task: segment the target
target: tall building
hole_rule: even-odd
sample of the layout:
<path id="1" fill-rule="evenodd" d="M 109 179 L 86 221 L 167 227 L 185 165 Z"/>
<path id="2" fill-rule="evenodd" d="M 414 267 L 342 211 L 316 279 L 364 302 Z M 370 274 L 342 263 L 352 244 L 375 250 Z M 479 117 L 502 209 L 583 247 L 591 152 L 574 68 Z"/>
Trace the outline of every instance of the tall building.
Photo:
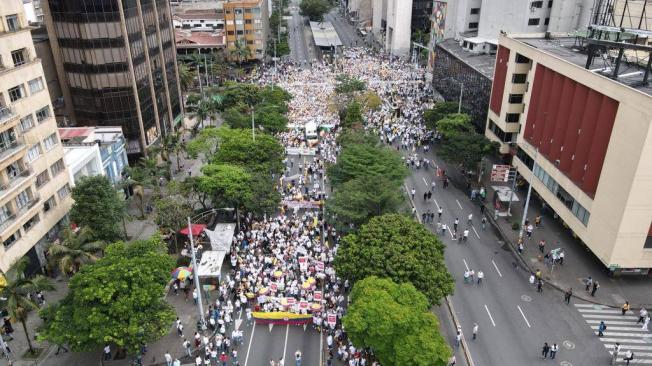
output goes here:
<path id="1" fill-rule="evenodd" d="M 3 244 L 0 248 L 0 270 L 5 272 L 14 261 L 26 255 L 30 256 L 32 269 L 39 268 L 45 264 L 44 250 L 49 237 L 53 237 L 66 216 L 72 204 L 68 174 L 63 159 L 63 151 L 52 110 L 49 93 L 45 83 L 41 61 L 37 58 L 21 0 L 4 0 L 0 6 L 0 237 Z"/>
<path id="2" fill-rule="evenodd" d="M 541 199 L 608 269 L 614 272 L 625 271 L 647 273 L 652 266 L 652 197 L 650 193 L 652 172 L 652 88 L 650 84 L 652 46 L 629 42 L 614 42 L 604 39 L 586 38 L 583 44 L 620 48 L 620 52 L 608 51 L 605 57 L 595 57 L 589 45 L 589 53 L 574 37 L 552 38 L 540 37 L 500 36 L 485 134 L 489 139 L 500 142 L 502 152 L 513 155 L 513 163 L 520 175 L 532 185 L 534 195 Z M 610 32 L 623 32 L 616 39 L 631 39 L 626 34 L 635 33 L 644 38 L 652 36 L 652 31 L 642 29 L 630 30 L 615 27 Z M 643 51 L 647 58 L 638 63 L 631 57 L 624 67 L 619 60 L 623 52 Z"/>
<path id="3" fill-rule="evenodd" d="M 269 29 L 269 19 L 268 0 L 226 0 L 223 4 L 225 26 L 226 32 L 228 57 L 235 61 L 240 61 L 236 54 L 231 54 L 231 50 L 236 49 L 236 41 L 242 46 L 246 45 L 251 50 L 247 60 L 262 60 L 265 56 L 266 46 Z"/>
<path id="4" fill-rule="evenodd" d="M 157 142 L 161 136 L 173 131 L 182 119 L 182 107 L 176 60 L 176 55 L 169 0 L 42 0 L 45 22 L 48 32 L 63 94 L 67 119 L 75 126 L 121 126 L 127 139 L 127 152 L 132 156 L 144 155 L 149 147 Z"/>

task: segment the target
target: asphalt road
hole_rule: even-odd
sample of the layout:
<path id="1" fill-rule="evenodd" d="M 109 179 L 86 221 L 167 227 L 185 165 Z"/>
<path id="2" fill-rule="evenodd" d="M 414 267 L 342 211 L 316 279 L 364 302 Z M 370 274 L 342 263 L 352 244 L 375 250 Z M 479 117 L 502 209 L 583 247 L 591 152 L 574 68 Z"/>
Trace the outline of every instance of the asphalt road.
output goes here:
<path id="1" fill-rule="evenodd" d="M 301 65 L 305 68 L 311 68 L 311 62 L 314 58 L 314 50 L 311 45 L 312 43 L 308 37 L 310 36 L 304 21 L 304 17 L 300 15 L 299 6 L 300 1 L 296 0 L 292 0 L 289 7 L 290 13 L 290 19 L 288 19 L 288 29 L 290 48 L 290 57 L 297 63 Z"/>

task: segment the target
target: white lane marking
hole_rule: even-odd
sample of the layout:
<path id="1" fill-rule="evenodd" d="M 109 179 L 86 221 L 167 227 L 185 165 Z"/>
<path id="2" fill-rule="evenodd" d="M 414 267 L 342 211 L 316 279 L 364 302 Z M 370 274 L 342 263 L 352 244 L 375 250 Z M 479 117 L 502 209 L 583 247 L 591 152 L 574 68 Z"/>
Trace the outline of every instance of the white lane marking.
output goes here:
<path id="1" fill-rule="evenodd" d="M 437 200 L 433 198 L 433 200 L 436 205 L 439 211 L 440 207 L 441 206 L 439 206 L 437 201 L 435 201 Z"/>
<path id="2" fill-rule="evenodd" d="M 489 317 L 493 326 L 496 327 L 496 325 L 487 306 L 486 303 L 484 306 Z"/>
<path id="3" fill-rule="evenodd" d="M 478 233 L 474 227 L 472 225 L 471 227 L 473 231 L 477 237 L 479 240 L 480 238 L 480 237 Z"/>
<path id="4" fill-rule="evenodd" d="M 453 230 L 451 230 L 451 226 L 448 226 L 448 231 L 450 235 L 452 240 L 455 240 L 455 238 L 453 234 Z"/>
<path id="5" fill-rule="evenodd" d="M 652 356 L 652 353 L 638 352 L 636 352 L 635 356 L 640 356 L 638 357 L 644 356 L 648 356 L 646 357 Z M 613 351 L 609 351 L 610 354 L 613 354 Z M 627 346 L 623 347 L 626 348 L 626 347 Z M 652 362 L 651 360 L 650 362 Z M 620 357 L 619 358 L 620 360 Z"/>
<path id="6" fill-rule="evenodd" d="M 616 342 L 623 343 L 646 344 L 651 344 L 647 341 L 642 339 L 634 339 L 614 338 L 609 338 L 599 337 L 599 339 L 603 342 L 608 342 L 612 343 Z M 647 349 L 652 350 L 652 346 L 645 346 L 648 347 Z"/>
<path id="7" fill-rule="evenodd" d="M 425 178 L 423 176 L 422 179 L 424 182 L 424 183 L 426 186 L 427 188 L 429 186 Z"/>
<path id="8" fill-rule="evenodd" d="M 593 304 L 580 304 L 578 303 L 573 305 L 576 307 L 584 307 L 593 308 L 597 305 Z"/>
<path id="9" fill-rule="evenodd" d="M 619 314 L 623 315 L 621 310 L 613 309 L 588 309 L 578 308 L 577 310 L 581 313 L 592 313 L 611 314 Z M 632 314 L 634 313 L 629 313 Z"/>
<path id="10" fill-rule="evenodd" d="M 646 334 L 626 333 L 606 331 L 605 331 L 604 330 L 603 335 L 609 337 L 623 337 L 644 338 L 648 338 L 649 340 L 649 336 Z M 627 340 L 623 338 L 623 342 L 626 342 L 630 339 L 627 339 Z M 612 330 L 611 326 L 610 328 L 609 326 L 608 330 Z M 598 332 L 597 331 L 593 333 L 595 333 L 597 336 Z"/>
<path id="11" fill-rule="evenodd" d="M 461 210 L 463 210 L 462 206 L 459 201 L 459 200 L 456 199 L 456 201 Z"/>
<path id="12" fill-rule="evenodd" d="M 493 265 L 500 277 L 502 277 L 502 275 L 497 266 L 495 262 L 493 261 L 495 260 L 491 260 Z"/>
<path id="13" fill-rule="evenodd" d="M 469 268 L 466 261 L 465 260 L 464 258 L 463 260 L 464 264 L 467 271 L 469 271 Z"/>
<path id="14" fill-rule="evenodd" d="M 630 321 L 615 321 L 605 320 L 605 324 L 609 326 L 614 325 L 630 325 L 635 324 Z M 595 320 L 585 319 L 586 322 L 590 324 L 598 324 L 603 320 Z"/>
<path id="15" fill-rule="evenodd" d="M 250 336 L 249 343 L 247 348 L 247 352 L 245 358 L 244 366 L 247 366 L 248 359 L 250 352 L 252 344 L 252 340 L 254 335 L 256 325 L 255 321 L 252 328 L 252 331 Z"/>
<path id="16" fill-rule="evenodd" d="M 531 328 L 531 326 L 523 312 L 519 305 L 517 305 L 517 307 L 522 316 L 526 323 L 529 328 Z"/>
<path id="17" fill-rule="evenodd" d="M 627 345 L 622 344 L 622 342 L 618 341 L 620 343 L 621 351 L 622 349 L 641 350 L 652 350 L 652 347 L 650 346 Z M 613 349 L 613 343 L 609 343 L 607 344 L 603 344 L 606 348 L 611 349 Z"/>
<path id="18" fill-rule="evenodd" d="M 638 318 L 639 317 L 629 316 L 608 315 L 596 314 L 580 314 L 585 318 L 599 318 L 603 320 L 609 319 L 614 320 L 637 320 Z"/>
<path id="19" fill-rule="evenodd" d="M 610 330 L 621 331 L 635 332 L 642 333 L 647 333 L 647 331 L 643 330 L 640 326 L 630 327 L 617 327 L 611 326 L 611 323 L 604 323 L 608 325 L 608 329 Z M 591 328 L 596 330 L 600 327 L 598 326 L 591 326 Z M 633 323 L 629 323 L 627 324 L 631 324 Z"/>
<path id="20" fill-rule="evenodd" d="M 290 324 L 286 325 L 286 331 L 284 347 L 283 354 L 283 358 L 285 361 L 286 357 L 285 358 L 286 353 L 288 340 L 289 329 L 289 325 Z"/>

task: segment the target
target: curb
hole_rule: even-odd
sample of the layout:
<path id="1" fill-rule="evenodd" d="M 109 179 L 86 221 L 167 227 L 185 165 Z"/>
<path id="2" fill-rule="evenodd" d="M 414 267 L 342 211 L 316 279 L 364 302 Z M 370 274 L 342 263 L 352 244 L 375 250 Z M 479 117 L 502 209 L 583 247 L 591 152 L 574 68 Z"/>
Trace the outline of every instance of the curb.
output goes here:
<path id="1" fill-rule="evenodd" d="M 451 315 L 454 324 L 456 328 L 461 328 L 461 325 L 455 313 L 450 296 L 445 296 L 445 303 L 448 310 Z M 471 356 L 465 337 L 462 336 L 461 341 L 461 347 L 466 361 L 468 366 L 475 366 Z M 407 196 L 411 206 L 416 210 L 416 206 L 409 193 L 409 190 L 406 183 L 404 181 L 403 186 L 406 191 Z M 420 216 L 417 211 L 416 218 L 417 222 L 423 224 Z"/>

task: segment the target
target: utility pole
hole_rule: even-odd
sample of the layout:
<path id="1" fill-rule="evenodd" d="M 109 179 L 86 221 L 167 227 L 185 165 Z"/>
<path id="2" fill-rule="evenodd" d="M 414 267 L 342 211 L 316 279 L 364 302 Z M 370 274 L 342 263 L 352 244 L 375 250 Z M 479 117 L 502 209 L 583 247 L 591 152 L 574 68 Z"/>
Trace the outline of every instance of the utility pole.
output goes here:
<path id="1" fill-rule="evenodd" d="M 538 155 L 538 148 L 537 148 L 535 153 L 533 166 L 532 173 L 532 177 L 530 182 L 529 183 L 527 195 L 521 222 L 519 233 L 519 239 L 523 237 L 524 227 L 527 216 L 528 209 L 531 196 L 533 181 L 535 179 L 534 170 L 536 167 L 536 159 Z"/>
<path id="2" fill-rule="evenodd" d="M 517 176 L 518 174 L 517 170 L 515 167 L 512 179 L 512 184 L 509 201 L 508 205 L 507 216 L 510 217 L 511 215 L 511 207 L 515 189 Z M 507 174 L 512 175 L 511 171 Z"/>
<path id="3" fill-rule="evenodd" d="M 199 329 L 203 329 L 205 322 L 203 307 L 201 289 L 198 274 L 198 268 L 196 259 L 196 255 L 190 217 L 187 217 L 188 227 L 188 234 L 191 246 L 191 256 L 193 267 L 193 274 L 195 286 L 195 290 L 198 295 L 198 304 L 199 320 L 201 325 Z"/>
<path id="4" fill-rule="evenodd" d="M 458 107 L 458 114 L 462 113 L 461 112 L 462 99 L 463 93 L 464 85 L 461 81 L 460 84 L 461 86 L 460 93 Z"/>

